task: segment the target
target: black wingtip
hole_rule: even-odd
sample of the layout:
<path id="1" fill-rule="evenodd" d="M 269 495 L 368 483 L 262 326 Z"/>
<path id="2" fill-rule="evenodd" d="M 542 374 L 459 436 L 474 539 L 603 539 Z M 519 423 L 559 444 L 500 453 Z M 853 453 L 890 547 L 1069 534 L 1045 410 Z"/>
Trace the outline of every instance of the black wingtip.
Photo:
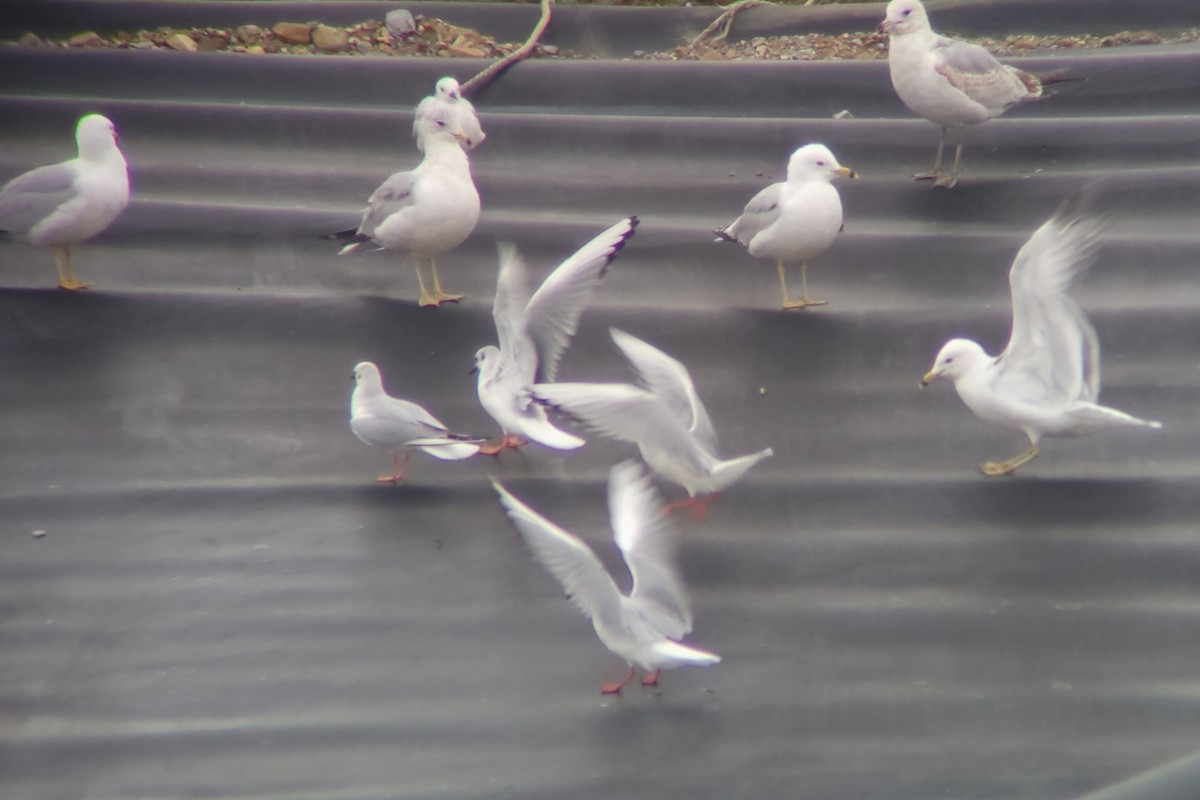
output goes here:
<path id="1" fill-rule="evenodd" d="M 357 227 L 354 227 L 328 233 L 320 234 L 318 238 L 329 240 L 344 240 L 353 239 L 359 236 Z M 367 237 L 363 237 L 359 240 L 365 241 Z"/>

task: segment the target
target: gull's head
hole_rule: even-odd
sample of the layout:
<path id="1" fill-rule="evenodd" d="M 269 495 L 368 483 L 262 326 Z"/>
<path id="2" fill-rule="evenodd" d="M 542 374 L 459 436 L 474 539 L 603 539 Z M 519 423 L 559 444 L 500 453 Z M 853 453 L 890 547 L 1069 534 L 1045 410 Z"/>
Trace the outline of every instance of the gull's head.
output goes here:
<path id="1" fill-rule="evenodd" d="M 490 345 L 479 348 L 474 357 L 474 366 L 469 374 L 478 374 L 481 380 L 485 380 L 496 367 L 499 361 L 500 352 L 498 348 Z"/>
<path id="2" fill-rule="evenodd" d="M 431 142 L 440 141 L 457 144 L 462 143 L 470 145 L 470 139 L 463 129 L 458 116 L 453 107 L 446 103 L 433 103 L 418 106 L 416 119 L 414 125 L 414 133 L 422 150 Z"/>
<path id="3" fill-rule="evenodd" d="M 355 367 L 353 373 L 353 379 L 357 387 L 362 388 L 367 388 L 382 387 L 381 375 L 376 365 L 371 362 L 360 362 Z"/>
<path id="4" fill-rule="evenodd" d="M 928 18 L 925 10 L 920 0 L 892 0 L 887 7 L 884 21 L 879 26 L 880 32 L 895 35 L 901 35 L 929 28 Z"/>
<path id="5" fill-rule="evenodd" d="M 457 80 L 451 77 L 443 77 L 437 81 L 435 88 L 435 97 L 448 101 L 458 101 L 461 97 L 460 85 Z"/>
<path id="6" fill-rule="evenodd" d="M 839 177 L 858 178 L 857 173 L 850 169 L 840 165 L 831 151 L 823 144 L 809 144 L 798 149 L 790 157 L 787 169 L 787 180 L 792 181 L 825 180 L 831 181 Z"/>
<path id="7" fill-rule="evenodd" d="M 921 387 L 926 386 L 938 377 L 944 377 L 952 381 L 956 381 L 976 365 L 985 361 L 989 358 L 981 346 L 972 340 L 962 339 L 954 339 L 947 342 L 938 353 L 930 369 L 921 379 Z"/>
<path id="8" fill-rule="evenodd" d="M 80 157 L 85 159 L 103 156 L 117 148 L 118 138 L 114 123 L 104 116 L 97 114 L 89 114 L 79 120 L 76 131 L 76 140 Z"/>

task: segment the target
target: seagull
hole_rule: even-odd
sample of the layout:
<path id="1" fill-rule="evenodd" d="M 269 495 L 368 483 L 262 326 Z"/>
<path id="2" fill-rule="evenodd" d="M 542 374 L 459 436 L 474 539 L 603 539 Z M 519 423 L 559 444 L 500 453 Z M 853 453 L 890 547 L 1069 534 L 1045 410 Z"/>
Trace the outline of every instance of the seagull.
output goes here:
<path id="1" fill-rule="evenodd" d="M 449 432 L 444 424 L 419 405 L 388 395 L 384 388 L 378 367 L 373 362 L 361 362 L 355 366 L 353 375 L 356 385 L 351 397 L 351 430 L 364 443 L 388 448 L 392 451 L 393 468 L 390 474 L 382 474 L 376 479 L 380 482 L 396 483 L 404 478 L 409 462 L 409 448 L 416 448 L 441 460 L 461 460 L 475 455 L 484 440 Z M 397 452 L 404 449 L 403 465 Z"/>
<path id="2" fill-rule="evenodd" d="M 889 34 L 889 66 L 892 83 L 899 97 L 912 112 L 941 126 L 941 135 L 932 172 L 913 176 L 918 180 L 933 180 L 935 187 L 952 188 L 956 185 L 961 161 L 965 126 L 978 124 L 999 116 L 1016 104 L 1042 98 L 1045 85 L 1070 79 L 1059 76 L 1039 76 L 1002 64 L 984 48 L 938 35 L 932 31 L 925 8 L 919 0 L 892 0 L 887 7 L 885 20 L 879 26 L 880 31 Z M 957 141 L 953 166 L 949 174 L 942 173 L 943 152 L 951 129 L 955 131 Z"/>
<path id="3" fill-rule="evenodd" d="M 1065 208 L 1038 229 L 1018 253 L 1010 272 L 1012 298 L 1012 328 L 1009 343 L 999 356 L 991 356 L 975 341 L 958 338 L 945 343 L 920 383 L 924 387 L 940 376 L 951 381 L 964 404 L 982 420 L 1024 432 L 1031 444 L 1027 451 L 1009 460 L 983 462 L 980 470 L 989 477 L 1008 475 L 1038 455 L 1042 436 L 1077 436 L 1112 427 L 1160 428 L 1162 423 L 1140 419 L 1097 403 L 1100 382 L 1099 345 L 1094 328 L 1068 292 L 1073 280 L 1095 261 L 1101 225 L 1097 218 L 1084 216 Z"/>
<path id="4" fill-rule="evenodd" d="M 461 127 L 466 138 L 462 142 L 462 147 L 467 150 L 475 149 L 486 137 L 480 124 L 473 105 L 462 94 L 461 88 L 457 80 L 451 77 L 443 77 L 436 82 L 434 95 L 425 98 L 417 105 L 413 133 L 417 141 L 418 149 L 423 151 L 423 143 L 419 131 L 420 118 L 430 106 L 439 104 L 447 106 L 456 113 Z"/>
<path id="5" fill-rule="evenodd" d="M 684 487 L 690 499 L 668 505 L 667 510 L 692 509 L 695 520 L 703 520 L 709 503 L 722 491 L 736 482 L 753 466 L 774 453 L 770 448 L 724 461 L 717 456 L 717 434 L 683 364 L 640 339 L 614 328 L 609 330 L 614 342 L 634 367 L 642 385 L 569 383 L 537 384 L 531 388 L 535 399 L 581 421 L 586 427 L 611 438 L 636 444 L 645 462 L 657 475 Z"/>
<path id="6" fill-rule="evenodd" d="M 415 125 L 424 158 L 414 170 L 394 173 L 372 193 L 358 229 L 352 235 L 355 241 L 341 249 L 340 254 L 347 254 L 369 241 L 384 249 L 405 250 L 412 254 L 420 288 L 419 305 L 423 307 L 461 300 L 463 295 L 445 293 L 441 287 L 436 268 L 435 257 L 460 245 L 475 228 L 480 212 L 480 199 L 471 175 L 469 159 L 460 145 L 467 142 L 458 114 L 443 104 L 431 104 L 418 114 Z M 429 261 L 434 292 L 427 291 L 421 272 L 421 261 Z"/>
<path id="7" fill-rule="evenodd" d="M 831 183 L 837 177 L 858 178 L 853 170 L 841 166 L 828 148 L 820 144 L 810 144 L 796 150 L 788 161 L 787 180 L 766 187 L 751 199 L 740 216 L 731 224 L 714 232 L 720 241 L 738 242 L 745 246 L 752 256 L 776 259 L 785 311 L 826 304 L 808 297 L 806 279 L 807 262 L 829 248 L 841 230 L 843 217 L 840 196 Z M 800 261 L 804 292 L 799 300 L 790 299 L 787 288 L 785 264 L 789 261 Z"/>
<path id="8" fill-rule="evenodd" d="M 130 191 L 127 163 L 119 147 L 115 126 L 109 119 L 98 114 L 89 114 L 79 120 L 76 128 L 77 158 L 32 170 L 13 179 L 0 189 L 0 232 L 7 232 L 35 246 L 50 246 L 54 254 L 60 288 L 68 290 L 86 289 L 88 285 L 78 280 L 69 247 L 88 240 L 105 230 L 127 208 Z"/>
<path id="9" fill-rule="evenodd" d="M 527 439 L 554 449 L 575 449 L 584 445 L 584 440 L 560 430 L 549 422 L 544 408 L 532 400 L 527 389 L 537 380 L 553 381 L 563 353 L 576 332 L 582 312 L 614 257 L 632 236 L 640 220 L 630 216 L 596 236 L 554 270 L 530 297 L 526 267 L 513 245 L 500 245 L 500 269 L 493 311 L 500 346 L 484 346 L 476 352 L 473 372 L 478 373 L 477 392 L 482 407 L 500 424 L 504 434 L 500 444 L 483 447 L 482 454 L 495 455 L 504 449 L 523 446 Z"/>
<path id="10" fill-rule="evenodd" d="M 687 664 L 704 665 L 720 663 L 720 656 L 678 641 L 693 629 L 692 615 L 684 584 L 675 561 L 676 540 L 660 508 L 661 501 L 652 483 L 639 464 L 626 461 L 610 471 L 608 502 L 614 539 L 634 580 L 630 594 L 621 594 L 607 570 L 593 552 L 581 539 L 546 519 L 493 480 L 493 486 L 513 524 L 543 566 L 558 579 L 577 608 L 592 620 L 597 636 L 606 647 L 629 664 L 629 672 L 622 681 L 602 684 L 601 693 L 618 694 L 640 667 L 645 673 L 641 684 L 656 687 L 661 671 Z"/>

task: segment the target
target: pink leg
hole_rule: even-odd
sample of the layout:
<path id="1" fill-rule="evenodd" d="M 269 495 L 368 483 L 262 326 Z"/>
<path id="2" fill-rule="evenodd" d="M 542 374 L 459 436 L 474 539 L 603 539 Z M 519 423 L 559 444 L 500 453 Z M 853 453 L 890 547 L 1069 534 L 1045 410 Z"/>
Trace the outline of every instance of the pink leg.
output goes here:
<path id="1" fill-rule="evenodd" d="M 657 686 L 661 672 L 661 668 L 649 674 L 644 675 L 641 680 L 641 684 L 644 686 Z"/>
<path id="2" fill-rule="evenodd" d="M 622 680 L 618 682 L 603 683 L 600 690 L 602 694 L 616 694 L 620 693 L 622 688 L 634 677 L 635 671 L 633 666 L 631 665 L 627 676 Z"/>
<path id="3" fill-rule="evenodd" d="M 410 455 L 406 450 L 402 466 L 397 454 L 393 451 L 393 469 L 391 474 L 382 474 L 377 477 L 378 482 L 396 483 L 404 478 L 408 466 Z"/>

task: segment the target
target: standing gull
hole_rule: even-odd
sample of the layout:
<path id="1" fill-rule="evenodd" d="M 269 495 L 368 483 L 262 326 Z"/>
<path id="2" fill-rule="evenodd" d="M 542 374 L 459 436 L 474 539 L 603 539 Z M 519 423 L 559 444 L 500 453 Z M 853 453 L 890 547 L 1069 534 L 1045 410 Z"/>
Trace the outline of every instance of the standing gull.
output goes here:
<path id="1" fill-rule="evenodd" d="M 440 286 L 435 257 L 460 245 L 475 228 L 480 212 L 480 199 L 471 175 L 469 159 L 460 144 L 467 140 L 457 113 L 444 105 L 432 104 L 418 114 L 415 125 L 424 158 L 414 170 L 392 174 L 368 199 L 368 207 L 354 236 L 356 241 L 342 248 L 341 254 L 349 253 L 369 240 L 383 249 L 397 249 L 411 252 L 420 288 L 419 306 L 438 306 L 442 303 L 461 300 L 463 295 L 445 293 Z M 434 290 L 428 292 L 421 271 L 422 261 L 428 261 Z"/>
<path id="2" fill-rule="evenodd" d="M 771 448 L 724 461 L 717 456 L 717 436 L 708 415 L 683 364 L 640 339 L 613 328 L 610 335 L 637 372 L 642 386 L 623 384 L 595 384 L 575 383 L 537 384 L 532 388 L 535 398 L 580 420 L 585 426 L 613 439 L 636 443 L 645 462 L 657 475 L 685 487 L 690 499 L 669 505 L 669 509 L 692 509 L 696 520 L 702 520 L 712 499 L 760 461 L 774 454 Z"/>
<path id="3" fill-rule="evenodd" d="M 1127 426 L 1161 428 L 1161 423 L 1143 420 L 1098 404 L 1100 376 L 1099 345 L 1094 328 L 1068 292 L 1073 280 L 1094 262 L 1099 242 L 1100 222 L 1064 209 L 1042 226 L 1020 250 L 1011 268 L 1012 328 L 1009 343 L 998 357 L 989 356 L 977 342 L 955 338 L 943 346 L 921 382 L 923 387 L 939 376 L 951 380 L 962 401 L 981 419 L 1026 433 L 1030 449 L 1009 460 L 984 462 L 980 468 L 986 476 L 1009 475 L 1039 454 L 1039 440 L 1044 436 L 1077 436 L 1108 428 Z"/>
<path id="4" fill-rule="evenodd" d="M 899 97 L 912 112 L 941 126 L 941 135 L 932 172 L 913 176 L 919 180 L 932 179 L 935 187 L 952 188 L 956 185 L 960 166 L 965 128 L 997 117 L 1016 104 L 1043 97 L 1043 85 L 1063 80 L 1047 76 L 1043 78 L 1001 63 L 984 48 L 938 35 L 932 31 L 925 9 L 919 0 L 892 0 L 887 7 L 885 20 L 878 27 L 889 36 L 889 66 L 892 83 Z M 943 151 L 951 128 L 955 130 L 956 144 L 954 164 L 949 175 L 942 172 Z"/>
<path id="5" fill-rule="evenodd" d="M 809 144 L 795 151 L 789 158 L 786 181 L 768 186 L 751 199 L 740 216 L 727 227 L 714 231 L 720 241 L 733 241 L 745 245 L 752 256 L 776 259 L 784 309 L 800 309 L 826 302 L 808 298 L 806 278 L 807 262 L 827 249 L 833 242 L 842 228 L 843 213 L 840 197 L 832 182 L 837 177 L 858 178 L 854 171 L 840 165 L 828 148 L 820 144 Z M 803 293 L 799 300 L 790 299 L 787 288 L 785 261 L 801 262 Z"/>
<path id="6" fill-rule="evenodd" d="M 129 182 L 127 164 L 119 148 L 115 127 L 109 119 L 96 113 L 81 117 L 76 128 L 77 158 L 56 164 L 36 168 L 13 179 L 0 190 L 0 232 L 7 232 L 36 246 L 50 246 L 54 252 L 60 288 L 74 290 L 88 288 L 76 277 L 70 247 L 88 240 L 105 230 L 127 207 L 129 200 Z"/>
<path id="7" fill-rule="evenodd" d="M 456 114 L 465 137 L 462 141 L 462 146 L 467 150 L 471 150 L 478 146 L 486 137 L 482 129 L 473 105 L 462 96 L 460 85 L 457 80 L 451 77 L 443 77 L 436 82 L 434 95 L 425 98 L 417 105 L 413 133 L 419 149 L 423 150 L 423 143 L 419 131 L 420 118 L 429 107 L 435 105 L 444 105 Z"/>
<path id="8" fill-rule="evenodd" d="M 493 311 L 500 346 L 485 346 L 476 351 L 474 371 L 478 373 L 477 391 L 481 405 L 501 426 L 504 436 L 500 444 L 484 447 L 481 452 L 492 456 L 504 449 L 525 445 L 525 438 L 554 449 L 576 449 L 585 441 L 551 425 L 542 406 L 533 400 L 528 389 L 536 380 L 553 381 L 562 355 L 578 327 L 582 312 L 613 258 L 622 249 L 638 225 L 638 218 L 631 216 L 602 232 L 554 270 L 531 297 L 525 265 L 513 245 L 500 245 L 500 269 Z"/>
<path id="9" fill-rule="evenodd" d="M 409 401 L 391 397 L 383 388 L 381 374 L 373 362 L 360 362 L 354 369 L 355 388 L 352 394 L 350 423 L 353 433 L 365 444 L 386 447 L 392 451 L 393 471 L 389 474 L 381 474 L 377 481 L 395 483 L 404 478 L 409 462 L 409 448 L 416 448 L 441 460 L 461 460 L 477 454 L 483 440 L 449 432 L 443 424 L 422 407 Z M 404 449 L 404 457 L 402 465 L 397 452 Z"/>
<path id="10" fill-rule="evenodd" d="M 622 594 L 594 552 L 576 536 L 547 520 L 493 480 L 493 484 L 509 517 L 540 563 L 560 581 L 575 606 L 590 619 L 603 645 L 629 663 L 629 672 L 622 681 L 602 684 L 601 693 L 618 693 L 640 667 L 645 673 L 642 685 L 657 685 L 661 671 L 686 664 L 705 665 L 719 663 L 721 657 L 678 641 L 693 630 L 691 607 L 675 559 L 676 541 L 661 508 L 661 502 L 653 485 L 640 466 L 633 462 L 622 462 L 610 471 L 608 502 L 614 539 L 632 576 L 633 584 L 629 595 Z"/>

